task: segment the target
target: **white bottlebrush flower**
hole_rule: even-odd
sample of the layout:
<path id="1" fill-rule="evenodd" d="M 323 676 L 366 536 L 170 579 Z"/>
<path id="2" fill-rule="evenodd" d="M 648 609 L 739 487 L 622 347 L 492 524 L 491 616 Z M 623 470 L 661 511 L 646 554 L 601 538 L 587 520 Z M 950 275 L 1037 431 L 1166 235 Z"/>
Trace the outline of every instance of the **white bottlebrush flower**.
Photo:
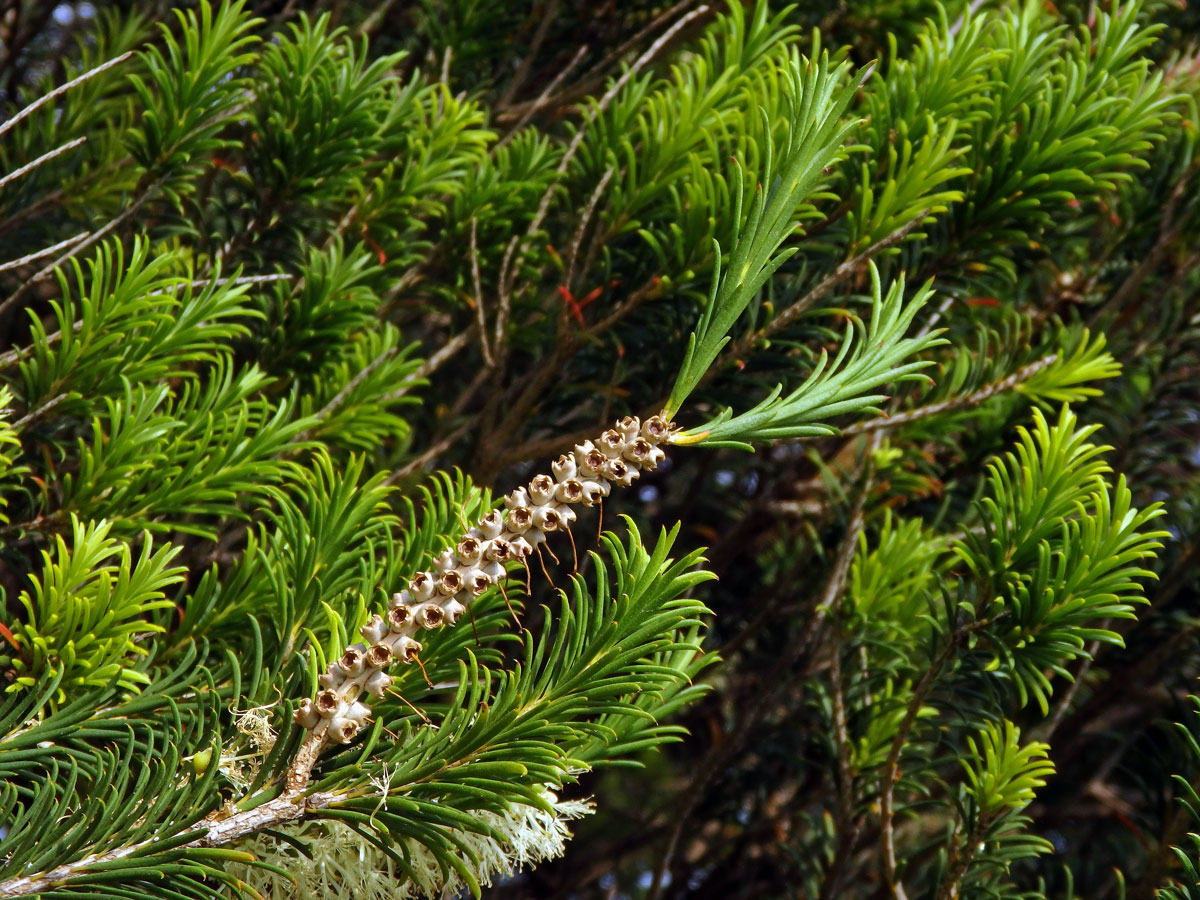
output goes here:
<path id="1" fill-rule="evenodd" d="M 313 858 L 308 859 L 289 844 L 260 835 L 237 848 L 250 851 L 260 860 L 282 868 L 294 881 L 274 872 L 240 863 L 227 863 L 227 870 L 257 890 L 267 900 L 297 900 L 316 897 L 352 897 L 356 900 L 408 900 L 457 894 L 466 886 L 453 870 L 447 881 L 434 856 L 422 845 L 407 841 L 407 850 L 419 881 L 408 880 L 389 857 L 341 822 L 309 821 L 282 829 L 308 846 Z M 473 815 L 505 837 L 503 842 L 476 833 L 458 832 L 458 836 L 473 852 L 479 863 L 467 862 L 481 886 L 489 886 L 498 877 L 512 876 L 522 869 L 561 856 L 570 837 L 568 822 L 595 812 L 591 801 L 562 801 L 547 787 L 541 795 L 552 806 L 553 814 L 532 806 L 514 804 L 506 814 L 478 812 Z"/>

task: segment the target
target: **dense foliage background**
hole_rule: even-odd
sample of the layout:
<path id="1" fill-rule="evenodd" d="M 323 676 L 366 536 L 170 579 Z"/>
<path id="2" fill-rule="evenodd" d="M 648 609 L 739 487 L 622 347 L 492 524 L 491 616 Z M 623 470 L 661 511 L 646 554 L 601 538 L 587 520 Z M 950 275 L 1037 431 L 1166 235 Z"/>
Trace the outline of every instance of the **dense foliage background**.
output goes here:
<path id="1" fill-rule="evenodd" d="M 1200 12 L 1176 2 L 814 2 L 801 4 L 424 0 L 420 2 L 7 2 L 0 10 L 0 476 L 0 897 L 437 894 L 497 877 L 488 897 L 1200 897 L 1200 717 L 1200 564 Z M 655 414 L 687 384 L 676 420 L 708 446 L 674 445 L 661 466 L 587 515 L 531 571 L 481 596 L 457 628 L 436 631 L 353 744 L 328 750 L 312 776 L 319 803 L 294 822 L 268 822 L 209 847 L 203 829 L 277 799 L 302 736 L 290 715 L 370 615 L 506 492 L 621 416 Z M 689 332 L 717 347 L 710 311 L 731 303 L 747 270 L 776 273 L 744 298 L 711 367 L 688 352 Z M 779 385 L 785 398 L 756 419 L 718 415 L 750 410 Z M 761 198 L 785 253 L 754 228 Z"/>

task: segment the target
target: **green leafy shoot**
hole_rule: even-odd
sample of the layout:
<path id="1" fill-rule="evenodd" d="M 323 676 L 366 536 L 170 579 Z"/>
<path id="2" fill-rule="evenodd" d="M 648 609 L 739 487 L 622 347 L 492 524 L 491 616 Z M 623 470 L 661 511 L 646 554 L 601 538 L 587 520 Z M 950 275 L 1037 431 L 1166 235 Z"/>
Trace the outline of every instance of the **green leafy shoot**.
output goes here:
<path id="1" fill-rule="evenodd" d="M 981 815 L 987 817 L 994 816 L 1006 810 L 1023 808 L 1034 799 L 1036 789 L 1044 786 L 1046 778 L 1054 773 L 1053 763 L 1047 758 L 1048 744 L 1034 741 L 1022 746 L 1020 742 L 1020 730 L 1007 720 L 1001 725 L 991 722 L 978 733 L 978 744 L 974 738 L 967 738 L 971 754 L 961 762 L 970 786 L 969 791 Z"/>
<path id="2" fill-rule="evenodd" d="M 719 244 L 715 248 L 717 256 L 709 299 L 695 331 L 690 336 L 686 355 L 664 410 L 672 418 L 704 376 L 730 338 L 728 334 L 761 287 L 798 248 L 778 249 L 794 229 L 793 215 L 815 185 L 824 168 L 834 162 L 845 135 L 854 124 L 840 119 L 856 88 L 856 82 L 845 80 L 846 65 L 832 66 L 824 53 L 817 64 L 795 55 L 785 74 L 792 97 L 786 143 L 776 175 L 768 127 L 763 178 L 769 189 L 758 186 L 747 220 L 736 240 L 726 267 L 722 274 Z M 740 171 L 731 179 L 735 187 L 734 221 L 741 221 L 744 196 Z"/>
<path id="3" fill-rule="evenodd" d="M 814 369 L 800 385 L 784 396 L 782 384 L 775 387 L 768 396 L 747 412 L 736 415 L 728 407 L 711 421 L 676 435 L 675 442 L 751 449 L 750 442 L 787 439 L 834 434 L 838 430 L 827 422 L 834 417 L 852 412 L 876 411 L 875 404 L 887 398 L 873 390 L 886 383 L 895 384 L 927 377 L 918 373 L 931 361 L 912 358 L 923 351 L 944 342 L 935 331 L 912 338 L 904 337 L 916 314 L 932 293 L 931 285 L 925 285 L 905 304 L 903 278 L 898 279 L 883 296 L 878 272 L 872 264 L 872 314 L 869 326 L 851 317 L 836 356 L 831 362 L 823 350 Z"/>
<path id="4" fill-rule="evenodd" d="M 19 599 L 26 615 L 10 625 L 17 646 L 0 658 L 0 667 L 11 667 L 17 674 L 7 689 L 8 693 L 43 685 L 45 675 L 56 670 L 63 672 L 51 704 L 66 703 L 70 694 L 87 687 L 104 687 L 114 682 L 128 691 L 150 682 L 146 675 L 131 666 L 130 655 L 148 652 L 134 640 L 136 635 L 165 630 L 147 619 L 148 612 L 173 606 L 163 589 L 184 580 L 185 569 L 168 565 L 180 548 L 168 544 L 155 551 L 148 533 L 144 537 L 139 559 L 133 563 L 129 544 L 109 537 L 110 523 L 102 521 L 85 524 L 72 515 L 70 544 L 59 534 L 54 553 L 43 551 L 42 577 L 32 576 L 32 588 L 22 593 Z"/>

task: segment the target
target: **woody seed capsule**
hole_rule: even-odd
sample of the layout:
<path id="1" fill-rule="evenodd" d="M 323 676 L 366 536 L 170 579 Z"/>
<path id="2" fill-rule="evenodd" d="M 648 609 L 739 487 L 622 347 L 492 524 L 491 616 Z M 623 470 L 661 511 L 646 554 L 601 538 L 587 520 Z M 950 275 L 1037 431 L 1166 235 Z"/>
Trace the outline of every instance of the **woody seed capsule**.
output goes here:
<path id="1" fill-rule="evenodd" d="M 540 505 L 546 503 L 553 495 L 555 486 L 555 482 L 547 475 L 543 474 L 539 474 L 532 479 L 528 488 L 529 495 L 535 504 Z"/>
<path id="2" fill-rule="evenodd" d="M 541 531 L 550 532 L 557 530 L 562 525 L 562 520 L 557 510 L 551 507 L 538 507 L 533 514 L 534 523 Z"/>
<path id="3" fill-rule="evenodd" d="M 489 560 L 496 561 L 503 561 L 511 556 L 512 550 L 510 542 L 500 538 L 494 538 L 488 545 L 484 553 L 484 557 Z"/>
<path id="4" fill-rule="evenodd" d="M 463 582 L 461 574 L 456 570 L 452 569 L 444 572 L 438 583 L 438 591 L 444 595 L 453 595 L 463 588 Z"/>
<path id="5" fill-rule="evenodd" d="M 561 482 L 575 477 L 577 468 L 574 456 L 563 454 L 551 466 L 555 478 Z"/>
<path id="6" fill-rule="evenodd" d="M 516 506 L 509 510 L 506 521 L 508 530 L 518 535 L 523 533 L 529 529 L 533 524 L 533 516 L 529 508 L 524 506 Z"/>
<path id="7" fill-rule="evenodd" d="M 466 606 L 453 599 L 446 602 L 443 607 L 448 625 L 453 626 L 461 614 L 466 611 Z"/>
<path id="8" fill-rule="evenodd" d="M 392 660 L 392 651 L 389 645 L 381 641 L 375 644 L 367 651 L 366 658 L 367 663 L 372 667 L 378 669 L 384 668 L 390 664 Z"/>
<path id="9" fill-rule="evenodd" d="M 498 510 L 492 509 L 480 519 L 479 528 L 485 538 L 489 539 L 493 539 L 499 536 L 503 530 L 503 518 L 501 514 Z"/>
<path id="10" fill-rule="evenodd" d="M 431 603 L 421 608 L 418 618 L 424 628 L 429 629 L 434 629 L 441 625 L 445 617 L 445 613 L 441 606 Z"/>
<path id="11" fill-rule="evenodd" d="M 338 663 L 343 672 L 350 676 L 354 676 L 358 674 L 362 671 L 365 662 L 364 655 L 358 646 L 351 646 L 345 650 Z"/>
<path id="12" fill-rule="evenodd" d="M 482 552 L 482 546 L 480 542 L 472 537 L 465 537 L 458 544 L 456 550 L 457 555 L 460 561 L 465 564 L 469 564 L 478 560 Z"/>
<path id="13" fill-rule="evenodd" d="M 419 602 L 427 600 L 432 597 L 435 587 L 435 583 L 431 574 L 427 572 L 418 572 L 412 578 L 409 583 L 409 588 L 414 600 Z"/>
<path id="14" fill-rule="evenodd" d="M 599 443 L 599 449 L 607 456 L 611 458 L 620 455 L 625 443 L 622 435 L 617 431 L 613 429 L 609 429 L 602 434 Z"/>
<path id="15" fill-rule="evenodd" d="M 392 677 L 385 672 L 381 670 L 372 674 L 368 679 L 365 686 L 366 691 L 373 696 L 377 698 L 382 698 L 386 690 L 393 682 Z"/>
<path id="16" fill-rule="evenodd" d="M 327 717 L 332 716 L 336 711 L 339 705 L 337 695 L 331 690 L 322 690 L 317 693 L 315 700 L 315 706 L 318 713 Z"/>
<path id="17" fill-rule="evenodd" d="M 373 644 L 383 639 L 386 635 L 388 631 L 388 624 L 379 615 L 373 615 L 369 621 L 360 628 L 360 633 L 367 642 Z"/>
<path id="18" fill-rule="evenodd" d="M 389 610 L 388 615 L 388 622 L 392 629 L 396 631 L 400 631 L 404 629 L 410 620 L 410 612 L 408 608 L 403 606 L 396 606 Z"/>
<path id="19" fill-rule="evenodd" d="M 580 502 L 583 498 L 583 484 L 577 479 L 571 478 L 560 483 L 555 490 L 555 498 L 561 503 L 575 503 Z"/>

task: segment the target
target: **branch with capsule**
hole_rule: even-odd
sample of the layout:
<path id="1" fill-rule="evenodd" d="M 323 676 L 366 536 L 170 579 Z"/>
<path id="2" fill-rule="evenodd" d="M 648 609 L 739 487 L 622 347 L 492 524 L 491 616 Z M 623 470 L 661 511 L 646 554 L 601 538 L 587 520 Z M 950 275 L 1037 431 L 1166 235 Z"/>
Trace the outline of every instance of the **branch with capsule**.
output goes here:
<path id="1" fill-rule="evenodd" d="M 553 475 L 539 474 L 504 498 L 504 510 L 492 509 L 454 546 L 443 551 L 436 560 L 435 571 L 418 572 L 410 579 L 407 589 L 393 595 L 386 617 L 376 615 L 359 630 L 365 642 L 352 645 L 319 676 L 321 690 L 298 706 L 293 719 L 321 743 L 349 743 L 368 721 L 370 710 L 365 697 L 382 698 L 394 679 L 386 672 L 394 661 L 417 662 L 421 646 L 414 636 L 422 630 L 454 625 L 473 599 L 507 578 L 506 561 L 525 561 L 551 532 L 569 532 L 577 517 L 575 505 L 594 506 L 607 497 L 614 485 L 628 486 L 645 471 L 654 471 L 666 455 L 660 445 L 669 441 L 675 427 L 660 415 L 642 420 L 626 416 L 594 441 L 585 441 L 551 464 Z"/>

